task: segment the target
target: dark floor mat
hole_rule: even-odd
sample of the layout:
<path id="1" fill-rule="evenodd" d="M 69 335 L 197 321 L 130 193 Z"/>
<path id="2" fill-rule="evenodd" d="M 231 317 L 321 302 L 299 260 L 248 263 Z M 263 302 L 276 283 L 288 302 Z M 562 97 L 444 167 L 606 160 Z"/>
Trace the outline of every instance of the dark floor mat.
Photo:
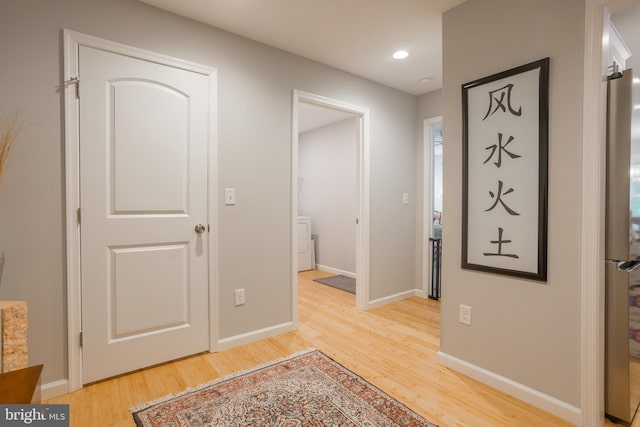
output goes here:
<path id="1" fill-rule="evenodd" d="M 356 293 L 356 279 L 351 278 L 343 275 L 338 275 L 319 279 L 315 279 L 314 281 L 329 286 L 354 294 Z"/>

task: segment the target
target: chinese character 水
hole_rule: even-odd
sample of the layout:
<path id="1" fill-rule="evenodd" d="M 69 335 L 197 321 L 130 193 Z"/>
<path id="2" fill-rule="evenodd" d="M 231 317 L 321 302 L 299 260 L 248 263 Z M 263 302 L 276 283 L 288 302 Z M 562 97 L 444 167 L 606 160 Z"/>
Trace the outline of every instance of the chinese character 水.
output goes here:
<path id="1" fill-rule="evenodd" d="M 498 132 L 498 143 L 484 148 L 487 150 L 492 150 L 487 159 L 482 163 L 485 164 L 490 161 L 497 152 L 497 161 L 493 163 L 499 168 L 501 167 L 502 153 L 503 151 L 512 159 L 523 157 L 511 152 L 506 149 L 507 145 L 514 140 L 514 136 L 509 136 L 508 140 L 503 144 L 503 134 Z"/>

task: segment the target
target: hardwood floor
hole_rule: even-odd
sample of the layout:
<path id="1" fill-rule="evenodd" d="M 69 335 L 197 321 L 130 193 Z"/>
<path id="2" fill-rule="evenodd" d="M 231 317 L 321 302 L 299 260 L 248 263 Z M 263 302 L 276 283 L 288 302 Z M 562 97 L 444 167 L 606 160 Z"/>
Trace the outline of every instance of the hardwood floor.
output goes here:
<path id="1" fill-rule="evenodd" d="M 216 378 L 312 347 L 319 349 L 417 412 L 442 427 L 464 426 L 483 427 L 524 427 L 535 426 L 556 427 L 572 425 L 565 421 L 444 367 L 435 362 L 439 346 L 439 302 L 414 297 L 365 312 L 356 309 L 354 295 L 313 282 L 314 278 L 332 275 L 319 271 L 300 273 L 299 286 L 299 329 L 294 332 L 213 354 L 202 354 L 91 385 L 73 393 L 49 400 L 45 403 L 70 403 L 71 426 L 135 426 L 128 409 L 142 403 L 204 383 Z"/>

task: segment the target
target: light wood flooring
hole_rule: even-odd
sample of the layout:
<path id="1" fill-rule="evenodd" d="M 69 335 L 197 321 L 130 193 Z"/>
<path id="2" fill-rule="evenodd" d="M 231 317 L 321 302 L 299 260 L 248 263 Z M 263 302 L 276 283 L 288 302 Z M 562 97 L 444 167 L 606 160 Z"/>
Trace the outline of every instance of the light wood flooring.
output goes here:
<path id="1" fill-rule="evenodd" d="M 294 332 L 213 354 L 198 355 L 91 385 L 73 393 L 49 400 L 45 403 L 70 403 L 71 426 L 135 426 L 128 409 L 142 403 L 204 383 L 216 378 L 312 347 L 317 348 L 380 388 L 426 418 L 442 427 L 464 426 L 483 427 L 563 427 L 571 424 L 438 364 L 435 357 L 439 347 L 439 302 L 415 297 L 364 312 L 356 309 L 354 295 L 313 282 L 314 278 L 332 275 L 319 271 L 300 273 L 299 286 L 299 329 Z"/>

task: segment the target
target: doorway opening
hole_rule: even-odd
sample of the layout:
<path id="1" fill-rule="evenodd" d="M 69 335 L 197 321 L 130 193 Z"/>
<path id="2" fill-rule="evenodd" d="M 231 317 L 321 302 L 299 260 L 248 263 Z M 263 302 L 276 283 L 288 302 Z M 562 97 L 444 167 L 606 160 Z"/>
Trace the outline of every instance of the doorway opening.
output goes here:
<path id="1" fill-rule="evenodd" d="M 424 156 L 423 163 L 423 180 L 424 190 L 423 203 L 423 291 L 424 295 L 436 300 L 440 298 L 442 253 L 443 205 L 443 138 L 442 115 L 424 120 L 423 149 Z"/>
<path id="2" fill-rule="evenodd" d="M 297 325 L 297 289 L 299 268 L 308 269 L 318 261 L 324 270 L 343 276 L 356 278 L 356 307 L 365 310 L 369 308 L 369 169 L 368 163 L 369 143 L 369 109 L 313 94 L 294 90 L 293 95 L 292 127 L 291 236 L 292 304 L 294 321 Z M 346 136 L 347 141 L 335 141 L 331 145 L 322 143 L 321 133 Z"/>

